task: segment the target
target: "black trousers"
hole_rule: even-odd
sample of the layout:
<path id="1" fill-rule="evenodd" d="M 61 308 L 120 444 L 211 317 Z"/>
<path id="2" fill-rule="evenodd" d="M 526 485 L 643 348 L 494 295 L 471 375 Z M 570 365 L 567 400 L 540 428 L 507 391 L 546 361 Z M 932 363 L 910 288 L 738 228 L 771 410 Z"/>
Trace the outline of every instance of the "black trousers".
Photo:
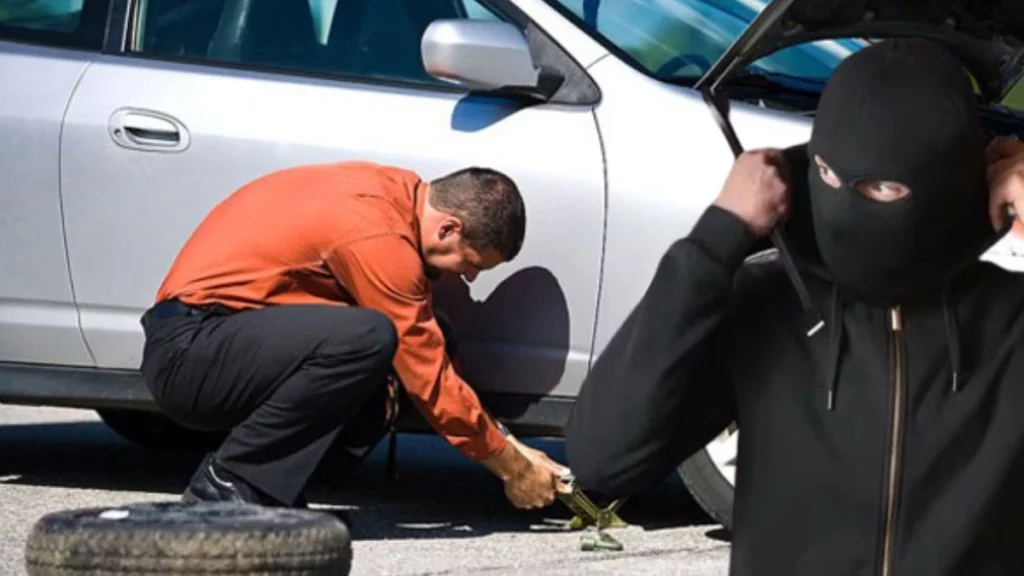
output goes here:
<path id="1" fill-rule="evenodd" d="M 142 318 L 146 337 L 141 372 L 159 407 L 173 420 L 196 429 L 231 430 L 215 456 L 226 470 L 284 505 L 296 502 L 314 472 L 334 473 L 367 455 L 386 433 L 387 382 L 398 340 L 392 321 L 377 311 L 355 307 L 289 305 L 237 312 L 218 307 L 155 319 L 152 311 Z M 449 323 L 438 314 L 447 344 L 454 341 Z"/>

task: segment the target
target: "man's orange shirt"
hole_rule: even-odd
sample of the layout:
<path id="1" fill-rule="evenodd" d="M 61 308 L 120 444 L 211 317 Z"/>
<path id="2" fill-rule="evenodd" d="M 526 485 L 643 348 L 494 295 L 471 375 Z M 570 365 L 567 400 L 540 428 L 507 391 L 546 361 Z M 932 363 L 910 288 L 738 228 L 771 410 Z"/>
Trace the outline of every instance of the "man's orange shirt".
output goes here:
<path id="1" fill-rule="evenodd" d="M 506 441 L 484 412 L 476 394 L 456 373 L 445 352 L 442 333 L 433 315 L 431 290 L 419 249 L 419 215 L 425 199 L 425 183 L 412 171 L 365 162 L 344 162 L 291 168 L 272 173 L 248 183 L 215 207 L 188 239 L 159 290 L 156 301 L 175 298 L 192 305 L 219 303 L 239 310 L 291 304 L 355 305 L 380 311 L 393 320 L 400 341 L 393 364 L 406 391 L 436 431 L 468 457 L 479 460 L 497 454 Z"/>

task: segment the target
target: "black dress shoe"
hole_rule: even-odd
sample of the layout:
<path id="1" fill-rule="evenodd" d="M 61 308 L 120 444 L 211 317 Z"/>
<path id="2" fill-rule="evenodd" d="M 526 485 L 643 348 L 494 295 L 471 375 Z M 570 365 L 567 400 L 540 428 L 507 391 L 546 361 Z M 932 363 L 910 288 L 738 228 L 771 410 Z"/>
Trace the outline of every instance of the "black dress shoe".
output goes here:
<path id="1" fill-rule="evenodd" d="M 308 509 L 308 503 L 304 495 L 300 495 L 294 505 L 288 506 L 258 491 L 219 466 L 211 453 L 206 456 L 200 466 L 196 471 L 183 495 L 182 499 L 184 503 L 219 501 L 249 503 L 272 507 L 286 507 Z"/>
<path id="2" fill-rule="evenodd" d="M 192 477 L 189 485 L 183 495 L 182 500 L 187 503 L 198 502 L 222 501 L 259 504 L 264 504 L 263 500 L 255 490 L 244 482 L 232 476 L 217 465 L 213 454 L 208 454 Z"/>

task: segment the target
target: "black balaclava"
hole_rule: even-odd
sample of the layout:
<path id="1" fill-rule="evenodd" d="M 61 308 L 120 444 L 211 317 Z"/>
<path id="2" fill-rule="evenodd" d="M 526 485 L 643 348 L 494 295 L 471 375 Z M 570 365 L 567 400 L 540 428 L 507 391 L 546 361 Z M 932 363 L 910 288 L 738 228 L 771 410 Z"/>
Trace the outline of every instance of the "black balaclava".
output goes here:
<path id="1" fill-rule="evenodd" d="M 952 274 L 981 255 L 998 237 L 990 225 L 985 160 L 986 139 L 980 123 L 970 80 L 956 58 L 935 43 L 916 39 L 897 39 L 871 45 L 846 58 L 834 72 L 822 96 L 809 145 L 810 203 L 818 249 L 839 290 L 848 299 L 889 306 L 940 294 Z M 910 188 L 910 196 L 884 204 L 861 195 L 853 186 L 860 181 L 896 181 Z M 839 189 L 827 185 L 820 175 L 814 156 L 820 156 L 842 183 Z"/>

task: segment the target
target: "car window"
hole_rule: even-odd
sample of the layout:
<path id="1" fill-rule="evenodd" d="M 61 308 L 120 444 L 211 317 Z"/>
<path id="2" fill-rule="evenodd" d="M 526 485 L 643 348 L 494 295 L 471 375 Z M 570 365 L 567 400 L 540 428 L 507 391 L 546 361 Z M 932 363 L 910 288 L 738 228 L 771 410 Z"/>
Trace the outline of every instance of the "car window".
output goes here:
<path id="1" fill-rule="evenodd" d="M 108 0 L 0 0 L 0 39 L 23 41 L 65 47 L 81 47 L 99 50 L 102 45 L 106 23 Z"/>
<path id="2" fill-rule="evenodd" d="M 589 31 L 613 46 L 650 74 L 663 79 L 696 79 L 705 73 L 767 4 L 767 0 L 547 0 L 571 14 Z M 788 48 L 753 63 L 752 68 L 763 71 L 817 79 L 828 77 L 837 63 L 862 45 L 859 41 L 850 39 L 838 41 L 821 41 Z"/>
<path id="3" fill-rule="evenodd" d="M 133 50 L 138 53 L 162 57 L 244 65 L 248 67 L 393 81 L 452 86 L 428 75 L 423 67 L 420 50 L 421 37 L 431 21 L 442 18 L 503 19 L 479 0 L 145 0 L 141 2 Z"/>

